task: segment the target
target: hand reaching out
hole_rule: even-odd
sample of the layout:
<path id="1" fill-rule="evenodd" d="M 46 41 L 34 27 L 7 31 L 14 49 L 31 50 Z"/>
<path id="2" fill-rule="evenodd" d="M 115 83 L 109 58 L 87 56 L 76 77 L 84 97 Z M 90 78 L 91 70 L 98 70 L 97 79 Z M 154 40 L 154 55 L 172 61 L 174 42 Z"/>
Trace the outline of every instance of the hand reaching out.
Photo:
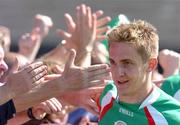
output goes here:
<path id="1" fill-rule="evenodd" d="M 39 84 L 39 83 L 47 73 L 47 67 L 41 62 L 36 62 L 29 65 L 19 71 L 18 70 L 18 61 L 16 61 L 15 67 L 11 69 L 15 72 L 9 74 L 9 76 L 7 78 L 7 85 L 9 90 L 7 91 L 11 92 L 11 98 L 18 96 L 27 92 L 31 90 Z"/>
<path id="2" fill-rule="evenodd" d="M 179 73 L 180 69 L 180 54 L 176 52 L 171 50 L 165 49 L 166 50 L 162 50 L 159 55 L 159 62 L 162 67 L 164 72 L 163 73 L 164 77 L 166 77 L 174 74 Z"/>
<path id="3" fill-rule="evenodd" d="M 35 24 L 31 32 L 32 33 L 27 33 L 23 35 L 22 36 L 19 41 L 18 46 L 19 44 L 19 53 L 27 57 L 31 62 L 34 61 L 35 58 L 39 50 L 41 44 L 44 37 L 48 35 L 49 30 L 53 25 L 53 23 L 50 17 L 43 15 L 37 14 L 35 17 Z"/>
<path id="4" fill-rule="evenodd" d="M 73 48 L 77 50 L 78 51 L 84 49 L 84 48 L 88 50 L 86 51 L 91 51 L 93 46 L 93 43 L 96 41 L 103 40 L 105 37 L 104 33 L 108 30 L 108 28 L 106 24 L 110 21 L 110 17 L 106 17 L 100 18 L 103 14 L 103 11 L 100 10 L 94 13 L 91 12 L 91 8 L 83 4 L 81 6 L 77 6 L 76 11 L 76 21 L 74 21 L 72 17 L 68 14 L 65 14 L 65 20 L 67 25 L 68 31 L 69 32 L 62 31 L 64 30 L 59 29 L 58 32 L 61 37 L 63 37 L 66 42 L 67 46 L 67 48 Z M 98 19 L 99 18 L 101 19 Z"/>
<path id="5" fill-rule="evenodd" d="M 20 39 L 18 44 L 19 46 L 19 53 L 23 55 L 29 59 L 29 61 L 30 61 L 32 62 L 35 58 L 40 47 L 40 43 L 41 44 L 39 36 L 34 34 L 34 35 L 27 33 L 23 35 Z"/>
<path id="6" fill-rule="evenodd" d="M 61 95 L 60 98 L 64 101 L 75 106 L 83 107 L 85 108 L 92 113 L 98 116 L 99 115 L 98 108 L 96 104 L 96 102 L 104 88 L 104 86 L 95 86 L 97 87 L 86 88 L 88 89 L 83 89 L 79 91 L 73 91 L 66 93 L 66 92 Z"/>
<path id="7" fill-rule="evenodd" d="M 74 62 L 76 54 L 74 50 L 71 50 L 70 53 L 69 59 L 66 64 L 65 67 L 64 72 L 62 74 L 61 79 L 62 77 L 64 81 L 64 85 L 65 89 L 73 90 L 77 90 L 93 86 L 104 83 L 102 81 L 102 80 L 109 76 L 109 70 L 107 65 L 105 64 L 93 65 L 85 68 L 83 67 L 78 67 L 74 65 Z"/>
<path id="8" fill-rule="evenodd" d="M 41 103 L 36 106 L 33 107 L 32 111 L 35 118 L 40 120 L 44 118 L 46 114 L 56 114 L 61 111 L 62 106 L 60 102 L 55 98 L 51 98 L 51 99 L 45 101 Z"/>
<path id="9" fill-rule="evenodd" d="M 43 38 L 43 37 L 47 36 L 48 33 L 50 28 L 53 26 L 53 22 L 51 18 L 50 17 L 45 15 L 37 14 L 35 17 L 35 25 L 32 31 L 32 34 L 34 32 L 39 35 Z"/>

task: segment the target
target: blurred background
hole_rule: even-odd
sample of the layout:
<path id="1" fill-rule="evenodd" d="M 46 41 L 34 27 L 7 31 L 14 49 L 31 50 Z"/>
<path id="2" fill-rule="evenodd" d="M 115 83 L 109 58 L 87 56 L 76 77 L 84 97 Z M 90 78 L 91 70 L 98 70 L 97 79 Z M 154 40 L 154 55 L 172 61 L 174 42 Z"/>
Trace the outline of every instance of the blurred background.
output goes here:
<path id="1" fill-rule="evenodd" d="M 59 28 L 66 29 L 64 19 L 64 13 L 69 13 L 73 15 L 75 8 L 78 4 L 84 3 L 90 6 L 95 10 L 102 9 L 105 13 L 107 15 L 113 18 L 119 14 L 125 14 L 130 20 L 139 19 L 143 19 L 148 21 L 154 25 L 158 30 L 160 37 L 160 49 L 166 48 L 174 50 L 180 53 L 180 0 L 0 0 L 0 25 L 3 25 L 11 29 L 12 43 L 11 50 L 17 51 L 17 42 L 23 33 L 31 31 L 34 21 L 34 16 L 38 13 L 50 16 L 54 23 L 54 27 L 50 31 L 49 35 L 45 39 L 41 47 L 39 54 L 46 52 L 55 47 L 59 42 L 62 39 L 56 35 L 56 29 Z"/>

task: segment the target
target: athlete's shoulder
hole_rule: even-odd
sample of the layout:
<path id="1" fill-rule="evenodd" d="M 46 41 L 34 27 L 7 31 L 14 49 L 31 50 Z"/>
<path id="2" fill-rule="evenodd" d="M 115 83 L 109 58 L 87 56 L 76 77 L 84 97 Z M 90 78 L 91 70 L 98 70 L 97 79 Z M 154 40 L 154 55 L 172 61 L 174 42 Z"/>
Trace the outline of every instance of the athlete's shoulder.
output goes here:
<path id="1" fill-rule="evenodd" d="M 179 120 L 180 112 L 180 103 L 176 100 L 167 94 L 157 87 L 155 87 L 154 94 L 155 95 L 151 97 L 153 98 L 150 98 L 149 102 L 153 100 L 154 100 L 152 104 L 146 106 L 147 109 L 146 109 L 151 115 L 154 120 L 154 122 L 158 125 L 179 125 L 180 123 L 180 118 Z"/>
<path id="2" fill-rule="evenodd" d="M 178 101 L 168 94 L 164 92 L 164 91 L 157 87 L 156 89 L 160 95 L 158 99 L 159 100 L 154 103 L 162 103 L 166 105 L 170 105 L 168 104 L 173 105 L 171 104 L 175 105 L 180 106 L 180 102 Z M 168 103 L 167 104 L 167 102 L 168 102 Z"/>
<path id="3" fill-rule="evenodd" d="M 161 87 L 161 89 L 169 95 L 170 95 L 175 98 L 179 100 L 180 100 L 180 74 L 176 74 L 178 75 L 174 75 L 167 78 L 163 83 Z"/>
<path id="4" fill-rule="evenodd" d="M 161 87 L 162 88 L 166 86 L 171 86 L 171 85 L 175 86 L 179 86 L 180 85 L 180 73 L 175 75 L 174 75 L 167 78 L 166 79 L 163 83 Z M 180 87 L 179 87 L 179 88 L 180 88 Z"/>
<path id="5" fill-rule="evenodd" d="M 113 81 L 107 81 L 107 84 L 104 89 L 103 92 L 102 92 L 100 97 L 100 101 L 102 101 L 103 98 L 116 98 L 117 96 L 117 90 L 116 86 L 115 86 Z"/>
<path id="6" fill-rule="evenodd" d="M 167 94 L 158 88 L 157 89 L 157 90 L 160 94 L 158 100 L 153 103 L 152 105 L 156 111 L 157 110 L 162 116 L 163 119 L 167 121 L 168 125 L 171 125 L 180 124 L 180 118 L 179 120 L 180 112 L 180 102 L 179 102 L 172 97 Z"/>
<path id="7" fill-rule="evenodd" d="M 97 104 L 99 108 L 100 115 L 100 119 L 102 119 L 102 118 L 106 113 L 113 105 L 114 100 L 116 99 L 118 95 L 117 93 L 117 89 L 113 81 L 108 81 L 107 84 L 104 89 L 97 103 Z"/>
<path id="8" fill-rule="evenodd" d="M 111 102 L 116 99 L 117 95 L 117 90 L 116 86 L 115 86 L 113 81 L 107 81 L 107 83 L 104 89 L 99 98 L 97 103 L 99 108 L 102 109 L 102 107 L 103 107 L 109 104 L 109 103 L 113 103 Z"/>

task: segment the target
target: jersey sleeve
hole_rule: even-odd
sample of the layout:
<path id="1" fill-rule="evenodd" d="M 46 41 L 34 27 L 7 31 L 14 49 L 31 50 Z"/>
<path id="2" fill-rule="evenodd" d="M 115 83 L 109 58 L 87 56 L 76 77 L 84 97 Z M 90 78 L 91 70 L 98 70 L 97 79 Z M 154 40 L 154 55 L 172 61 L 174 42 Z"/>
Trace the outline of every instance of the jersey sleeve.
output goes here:
<path id="1" fill-rule="evenodd" d="M 177 96 L 176 97 L 176 100 L 177 98 L 180 102 L 180 74 L 179 74 L 172 76 L 166 79 L 163 83 L 161 87 L 161 89 L 169 95 L 173 97 Z"/>
<path id="2" fill-rule="evenodd" d="M 98 103 L 99 110 L 100 114 L 100 120 L 106 112 L 110 109 L 113 103 L 113 102 L 117 97 L 117 89 L 113 82 L 112 81 L 108 83 L 105 87 L 97 103 Z"/>

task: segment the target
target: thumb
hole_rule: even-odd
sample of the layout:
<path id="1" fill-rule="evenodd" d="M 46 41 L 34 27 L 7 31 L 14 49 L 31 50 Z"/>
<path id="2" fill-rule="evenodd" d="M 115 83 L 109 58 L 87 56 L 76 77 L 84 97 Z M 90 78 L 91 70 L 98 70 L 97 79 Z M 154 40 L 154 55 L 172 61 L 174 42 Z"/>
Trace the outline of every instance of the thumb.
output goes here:
<path id="1" fill-rule="evenodd" d="M 13 65 L 11 69 L 12 74 L 13 73 L 18 71 L 19 67 L 19 61 L 18 57 L 15 57 L 15 60 Z"/>
<path id="2" fill-rule="evenodd" d="M 69 57 L 65 65 L 65 70 L 69 69 L 70 67 L 74 65 L 74 63 L 76 55 L 76 52 L 73 48 L 72 50 L 71 48 Z"/>
<path id="3" fill-rule="evenodd" d="M 35 112 L 33 112 L 33 116 L 34 115 L 36 119 L 40 120 L 44 118 L 47 113 L 46 112 L 46 111 L 40 108 L 38 108 L 38 110 L 37 108 Z"/>
<path id="4" fill-rule="evenodd" d="M 59 36 L 66 40 L 70 38 L 71 37 L 71 33 L 70 35 L 69 33 L 64 31 L 65 30 L 60 29 L 56 29 L 58 30 L 56 31 Z"/>

